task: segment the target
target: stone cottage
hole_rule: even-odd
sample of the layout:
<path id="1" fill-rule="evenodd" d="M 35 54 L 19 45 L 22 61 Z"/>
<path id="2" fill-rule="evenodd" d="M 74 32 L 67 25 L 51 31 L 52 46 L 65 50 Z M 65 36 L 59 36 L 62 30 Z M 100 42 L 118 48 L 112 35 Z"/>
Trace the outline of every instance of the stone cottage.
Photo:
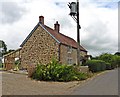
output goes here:
<path id="1" fill-rule="evenodd" d="M 73 39 L 61 33 L 60 32 L 60 25 L 58 22 L 58 20 L 54 25 L 54 29 L 51 28 L 44 24 L 44 18 L 43 16 L 39 16 L 39 21 L 37 24 L 27 37 L 20 46 L 22 48 L 17 49 L 17 50 L 10 53 L 4 56 L 5 67 L 8 71 L 9 70 L 14 68 L 15 58 L 20 59 L 20 67 L 23 69 L 27 69 L 27 67 L 31 65 L 33 66 L 38 64 L 39 63 L 45 64 L 49 63 L 52 59 L 53 58 L 55 58 L 60 62 L 64 64 L 77 64 L 77 50 L 78 46 L 77 42 Z M 81 62 L 82 60 L 87 58 L 87 50 L 85 49 L 80 45 L 79 47 L 80 49 L 80 56 Z"/>
<path id="2" fill-rule="evenodd" d="M 67 64 L 76 64 L 77 62 L 77 42 L 73 39 L 61 33 L 60 32 L 60 23 L 59 25 L 58 20 L 54 25 L 54 29 L 51 28 L 44 24 L 44 18 L 43 16 L 39 16 L 39 21 L 38 23 L 30 33 L 20 46 L 21 48 L 21 64 L 23 68 L 27 68 L 28 65 L 35 65 L 39 63 L 46 64 L 50 62 L 52 58 L 56 58 L 58 60 L 62 63 Z M 81 58 L 84 58 L 87 54 L 87 50 L 85 49 L 80 45 L 80 54 Z"/>

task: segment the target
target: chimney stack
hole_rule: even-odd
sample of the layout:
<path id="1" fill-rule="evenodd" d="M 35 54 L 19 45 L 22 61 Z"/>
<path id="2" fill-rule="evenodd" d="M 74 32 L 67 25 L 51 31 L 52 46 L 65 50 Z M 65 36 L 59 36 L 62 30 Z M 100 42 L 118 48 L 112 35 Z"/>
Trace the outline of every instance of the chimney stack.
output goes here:
<path id="1" fill-rule="evenodd" d="M 59 33 L 60 29 L 60 23 L 59 25 L 57 20 L 56 23 L 54 25 L 54 30 Z"/>
<path id="2" fill-rule="evenodd" d="M 39 16 L 39 22 L 44 25 L 44 17 L 43 16 Z"/>

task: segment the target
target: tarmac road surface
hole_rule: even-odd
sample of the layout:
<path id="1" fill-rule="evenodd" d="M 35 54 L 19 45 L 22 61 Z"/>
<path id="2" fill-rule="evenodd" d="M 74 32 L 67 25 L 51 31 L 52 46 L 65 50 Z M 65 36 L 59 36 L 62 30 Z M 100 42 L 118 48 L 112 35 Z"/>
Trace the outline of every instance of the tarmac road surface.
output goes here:
<path id="1" fill-rule="evenodd" d="M 89 81 L 77 87 L 71 94 L 74 95 L 118 95 L 118 69 L 114 69 L 116 70 L 111 70 L 105 73 L 100 75 Z"/>

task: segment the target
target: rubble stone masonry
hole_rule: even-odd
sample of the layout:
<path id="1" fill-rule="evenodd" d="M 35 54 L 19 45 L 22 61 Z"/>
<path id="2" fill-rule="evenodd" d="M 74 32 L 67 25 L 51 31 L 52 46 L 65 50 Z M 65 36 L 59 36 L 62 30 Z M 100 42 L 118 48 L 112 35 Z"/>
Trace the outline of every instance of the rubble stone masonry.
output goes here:
<path id="1" fill-rule="evenodd" d="M 37 65 L 39 63 L 46 64 L 50 62 L 53 57 L 57 59 L 60 57 L 58 57 L 59 53 L 59 44 L 55 41 L 56 40 L 52 38 L 54 37 L 51 37 L 49 33 L 44 30 L 41 26 L 39 26 L 32 35 L 27 41 L 22 48 L 21 57 L 21 64 L 23 68 L 27 68 L 28 65 Z"/>
<path id="2" fill-rule="evenodd" d="M 61 44 L 60 47 L 60 62 L 66 64 L 77 64 L 77 49 L 66 45 Z M 88 53 L 84 51 L 80 51 L 80 56 L 85 57 L 87 54 Z"/>
<path id="3" fill-rule="evenodd" d="M 68 60 L 70 59 L 72 61 L 71 64 L 76 64 L 77 60 L 77 50 L 73 48 L 66 45 L 61 44 L 60 47 L 60 62 L 65 64 L 69 64 Z"/>

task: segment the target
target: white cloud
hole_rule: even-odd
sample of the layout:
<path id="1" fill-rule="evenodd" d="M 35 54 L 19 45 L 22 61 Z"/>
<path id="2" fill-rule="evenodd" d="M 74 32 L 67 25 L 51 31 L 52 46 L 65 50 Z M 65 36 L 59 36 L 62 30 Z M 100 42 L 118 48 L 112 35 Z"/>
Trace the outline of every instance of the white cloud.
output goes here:
<path id="1" fill-rule="evenodd" d="M 16 14 L 22 16 L 14 21 L 14 16 L 11 22 L 15 22 L 10 24 L 9 22 L 4 23 L 0 23 L 0 39 L 5 41 L 8 46 L 9 49 L 15 49 L 19 47 L 19 46 L 26 37 L 38 22 L 38 17 L 42 14 L 45 18 L 45 24 L 48 25 L 53 28 L 54 27 L 54 23 L 58 20 L 61 25 L 61 33 L 62 33 L 75 39 L 75 41 L 77 36 L 76 29 L 76 24 L 73 19 L 69 16 L 69 9 L 67 5 L 67 2 L 75 1 L 77 0 L 56 0 L 45 0 L 36 0 L 9 0 L 10 3 L 10 1 L 15 3 L 19 5 L 16 9 L 12 9 L 19 13 L 21 11 L 23 11 L 23 14 Z M 94 55 L 99 54 L 103 52 L 110 52 L 112 53 L 117 51 L 118 37 L 118 17 L 117 8 L 115 9 L 103 7 L 98 7 L 98 3 L 96 3 L 92 0 L 92 2 L 89 0 L 80 0 L 80 22 L 82 29 L 80 30 L 81 40 L 81 44 L 88 50 L 90 54 Z M 5 19 L 9 19 L 9 17 L 8 16 L 12 13 L 8 14 Z M 6 5 L 6 12 L 8 11 Z M 8 2 L 8 0 L 4 1 L 4 2 Z M 25 9 L 25 11 L 22 10 Z"/>

